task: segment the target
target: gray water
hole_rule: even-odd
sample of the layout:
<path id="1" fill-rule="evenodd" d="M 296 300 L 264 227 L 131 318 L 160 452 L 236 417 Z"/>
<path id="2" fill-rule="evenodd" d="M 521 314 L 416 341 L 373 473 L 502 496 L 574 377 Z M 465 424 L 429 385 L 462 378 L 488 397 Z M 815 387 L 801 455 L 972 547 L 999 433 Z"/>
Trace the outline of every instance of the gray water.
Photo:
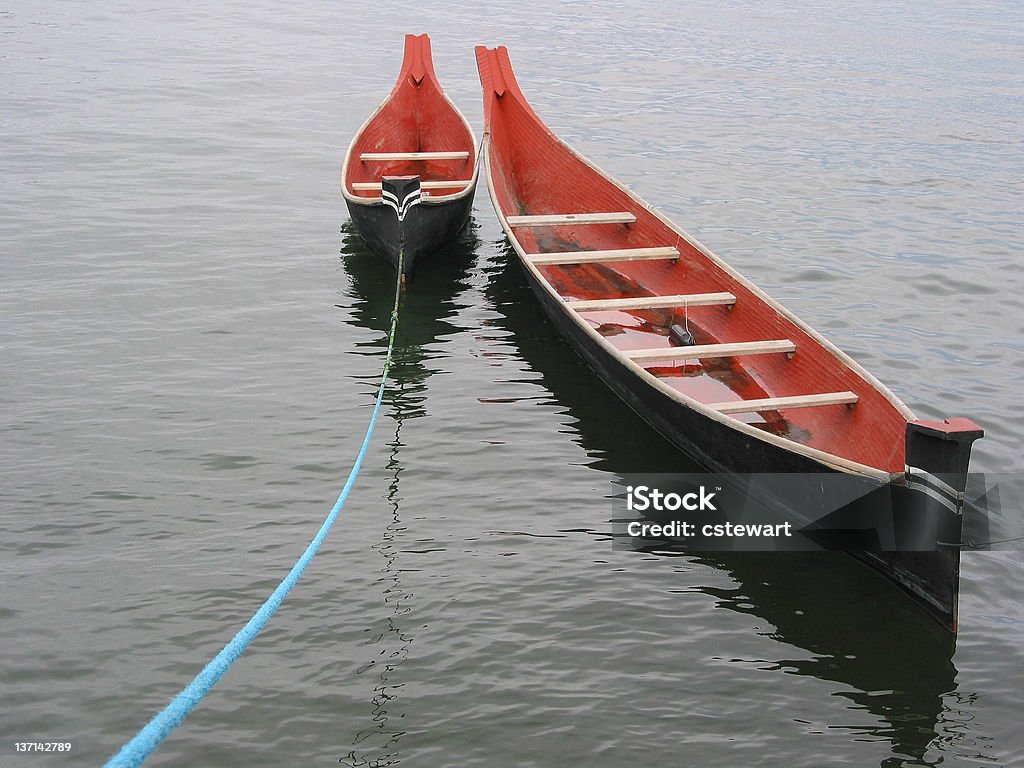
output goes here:
<path id="1" fill-rule="evenodd" d="M 275 4 L 12 3 L 0 15 L 0 765 L 100 765 L 234 636 L 300 554 L 336 499 L 369 417 L 384 349 L 394 274 L 352 235 L 337 183 L 346 143 L 395 81 L 404 32 L 430 32 L 441 82 L 479 131 L 481 108 L 472 44 L 507 44 L 527 97 L 556 132 L 663 211 L 865 365 L 923 417 L 969 416 L 986 428 L 973 467 L 1007 473 L 1021 466 L 1024 276 L 1021 266 L 1024 21 L 1020 3 L 843 3 L 639 4 Z M 1015 551 L 964 556 L 960 632 L 955 642 L 883 581 L 844 556 L 659 556 L 611 549 L 608 494 L 621 473 L 690 467 L 601 386 L 548 326 L 511 257 L 482 187 L 469 230 L 412 283 L 403 309 L 395 373 L 363 472 L 333 533 L 275 619 L 147 765 L 232 766 L 562 766 L 1007 766 L 1024 764 L 1020 719 L 1024 625 L 1024 565 Z M 14 742 L 72 741 L 71 754 L 16 753 Z"/>

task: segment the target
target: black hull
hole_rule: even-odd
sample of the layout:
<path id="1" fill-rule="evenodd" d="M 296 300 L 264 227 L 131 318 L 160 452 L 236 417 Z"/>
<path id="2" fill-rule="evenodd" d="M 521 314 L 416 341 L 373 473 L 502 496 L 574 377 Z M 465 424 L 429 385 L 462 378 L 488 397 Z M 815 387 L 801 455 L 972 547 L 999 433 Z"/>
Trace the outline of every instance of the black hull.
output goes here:
<path id="1" fill-rule="evenodd" d="M 811 457 L 744 433 L 682 404 L 636 375 L 623 361 L 615 357 L 575 322 L 560 300 L 551 295 L 526 265 L 520 264 L 537 298 L 562 335 L 617 396 L 680 450 L 711 471 L 733 474 L 781 474 L 846 473 Z M 934 548 L 936 540 L 954 545 L 939 551 L 867 551 L 849 550 L 850 554 L 885 575 L 946 628 L 955 630 L 958 592 L 962 515 L 929 495 L 900 484 L 879 485 L 881 490 L 840 511 L 854 521 L 865 511 L 885 529 L 892 547 Z M 813 489 L 785 488 L 785 496 L 758 499 L 801 527 L 821 518 L 823 501 Z"/>
<path id="2" fill-rule="evenodd" d="M 456 237 L 468 221 L 473 202 L 473 191 L 455 200 L 440 202 L 430 202 L 425 198 L 422 203 L 409 209 L 400 223 L 395 211 L 378 200 L 364 204 L 346 199 L 351 218 L 358 232 L 372 250 L 386 259 L 398 269 L 400 252 L 404 239 L 404 274 L 411 274 L 419 262 Z"/>

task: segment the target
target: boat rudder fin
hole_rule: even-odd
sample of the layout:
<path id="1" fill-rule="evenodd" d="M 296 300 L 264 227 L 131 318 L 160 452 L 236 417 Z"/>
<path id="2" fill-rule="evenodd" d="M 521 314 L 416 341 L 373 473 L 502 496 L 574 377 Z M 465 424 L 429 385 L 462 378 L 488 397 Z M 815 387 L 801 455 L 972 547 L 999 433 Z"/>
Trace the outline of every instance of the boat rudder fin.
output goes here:
<path id="1" fill-rule="evenodd" d="M 973 444 L 978 439 L 984 436 L 984 430 L 968 418 L 952 418 L 941 421 L 920 420 L 908 423 L 906 433 L 906 464 L 909 472 L 918 469 L 939 477 L 959 494 L 963 493 L 966 486 L 968 470 Z"/>

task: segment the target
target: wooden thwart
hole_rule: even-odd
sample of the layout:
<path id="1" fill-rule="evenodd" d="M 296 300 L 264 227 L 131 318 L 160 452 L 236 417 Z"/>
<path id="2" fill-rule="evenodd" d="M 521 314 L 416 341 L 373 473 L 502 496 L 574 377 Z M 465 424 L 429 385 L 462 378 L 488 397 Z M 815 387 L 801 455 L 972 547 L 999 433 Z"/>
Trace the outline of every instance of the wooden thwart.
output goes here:
<path id="1" fill-rule="evenodd" d="M 601 212 L 594 213 L 556 214 L 516 216 L 510 216 L 506 219 L 510 227 L 532 227 L 577 224 L 601 224 L 632 223 L 636 221 L 635 215 L 629 212 Z"/>
<path id="2" fill-rule="evenodd" d="M 794 353 L 797 345 L 788 339 L 747 342 L 651 348 L 620 351 L 623 355 L 637 362 L 727 357 L 745 355 L 775 353 Z"/>
<path id="3" fill-rule="evenodd" d="M 471 154 L 467 151 L 438 151 L 434 152 L 406 152 L 390 153 L 386 152 L 374 153 L 362 153 L 359 158 L 363 161 L 391 161 L 414 160 L 443 160 L 468 159 Z"/>
<path id="4" fill-rule="evenodd" d="M 858 397 L 855 393 L 848 391 L 838 392 L 743 401 L 732 401 L 707 404 L 707 407 L 724 414 L 734 414 L 739 413 L 834 405 L 844 404 L 851 405 L 857 402 Z"/>
<path id="5" fill-rule="evenodd" d="M 687 306 L 687 308 L 723 305 L 733 305 L 737 299 L 732 293 L 722 292 L 684 295 L 650 296 L 612 299 L 582 300 L 565 302 L 568 308 L 579 312 L 611 310 L 636 310 L 671 308 Z"/>
<path id="6" fill-rule="evenodd" d="M 606 262 L 670 259 L 678 259 L 679 253 L 675 247 L 655 247 L 653 248 L 639 248 L 587 251 L 572 251 L 552 253 L 536 253 L 527 255 L 531 262 L 538 265 L 567 265 Z"/>
<path id="7" fill-rule="evenodd" d="M 462 180 L 440 181 L 435 180 L 433 181 L 421 181 L 420 184 L 421 189 L 433 189 L 457 187 L 464 187 L 470 184 L 472 180 Z M 353 182 L 352 187 L 353 191 L 376 191 L 381 189 L 381 182 Z"/>

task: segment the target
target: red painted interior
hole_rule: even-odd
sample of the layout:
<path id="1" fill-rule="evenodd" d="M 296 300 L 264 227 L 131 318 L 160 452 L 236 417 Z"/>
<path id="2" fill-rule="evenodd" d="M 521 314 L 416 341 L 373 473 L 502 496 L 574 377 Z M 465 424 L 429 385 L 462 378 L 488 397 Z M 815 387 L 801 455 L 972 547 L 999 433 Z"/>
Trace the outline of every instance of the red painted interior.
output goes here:
<path id="1" fill-rule="evenodd" d="M 795 355 L 763 354 L 720 360 L 662 362 L 646 365 L 654 375 L 701 402 L 803 395 L 851 390 L 859 396 L 858 404 L 801 408 L 765 413 L 738 414 L 734 417 L 820 450 L 892 473 L 904 470 L 906 418 L 886 396 L 839 359 L 820 342 L 759 297 L 748 282 L 730 275 L 607 177 L 580 159 L 543 124 L 523 97 L 504 47 L 492 50 L 476 48 L 484 94 L 485 134 L 489 133 L 490 177 L 498 203 L 504 215 L 629 211 L 637 217 L 636 224 L 584 225 L 516 229 L 515 234 L 526 253 L 666 246 L 675 246 L 682 256 L 676 261 L 625 262 L 580 266 L 543 266 L 542 272 L 563 298 L 590 299 L 729 291 L 738 298 L 732 309 L 720 306 L 689 309 L 689 324 L 698 344 L 790 339 L 798 346 Z M 589 312 L 582 315 L 620 349 L 669 346 L 668 325 L 683 320 L 681 310 Z"/>
<path id="2" fill-rule="evenodd" d="M 429 38 L 425 35 L 406 35 L 404 59 L 399 77 L 389 97 L 356 138 L 351 148 L 343 182 L 349 194 L 366 198 L 379 198 L 379 192 L 352 190 L 353 182 L 379 182 L 382 176 L 419 175 L 423 181 L 465 180 L 473 177 L 476 155 L 472 134 L 455 108 L 445 95 L 437 79 L 432 62 Z M 370 152 L 434 152 L 438 151 L 469 151 L 469 158 L 464 160 L 360 161 L 360 154 Z M 435 198 L 460 193 L 466 187 L 458 186 L 450 189 L 445 188 L 430 190 L 429 195 Z"/>

